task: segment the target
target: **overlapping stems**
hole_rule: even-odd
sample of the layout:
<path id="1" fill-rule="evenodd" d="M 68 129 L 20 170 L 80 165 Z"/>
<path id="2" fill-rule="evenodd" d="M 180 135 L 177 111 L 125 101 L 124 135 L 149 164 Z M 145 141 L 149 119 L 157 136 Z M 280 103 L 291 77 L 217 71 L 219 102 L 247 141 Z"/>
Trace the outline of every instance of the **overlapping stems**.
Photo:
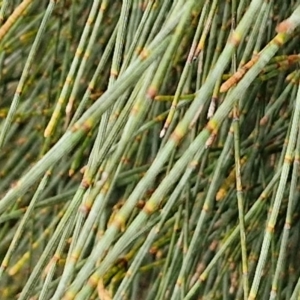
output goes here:
<path id="1" fill-rule="evenodd" d="M 26 0 L 13 7 L 6 1 L 1 2 L 0 55 L 1 109 L 0 145 L 1 173 L 0 229 L 2 261 L 0 276 L 4 283 L 0 289 L 4 299 L 61 299 L 191 299 L 201 297 L 213 299 L 297 298 L 299 291 L 299 271 L 290 269 L 298 254 L 296 245 L 299 239 L 294 224 L 298 224 L 297 208 L 299 156 L 299 55 L 297 48 L 300 19 L 299 1 L 291 1 L 289 6 L 277 0 L 219 1 L 145 1 L 131 0 L 116 2 L 95 0 L 87 5 L 65 1 L 43 1 L 43 6 Z"/>

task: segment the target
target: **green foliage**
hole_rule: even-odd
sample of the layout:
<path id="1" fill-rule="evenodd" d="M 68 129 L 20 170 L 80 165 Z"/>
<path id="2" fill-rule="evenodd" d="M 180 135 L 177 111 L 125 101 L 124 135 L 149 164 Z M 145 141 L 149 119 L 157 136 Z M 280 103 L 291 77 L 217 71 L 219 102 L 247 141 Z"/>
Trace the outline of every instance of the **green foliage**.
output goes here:
<path id="1" fill-rule="evenodd" d="M 300 125 L 299 50 L 300 1 L 262 0 L 129 0 L 117 1 L 25 0 L 14 1 L 2 0 L 0 12 L 0 235 L 0 299 L 80 300 L 87 299 L 172 299 L 297 299 L 300 294 L 299 243 L 299 197 Z"/>

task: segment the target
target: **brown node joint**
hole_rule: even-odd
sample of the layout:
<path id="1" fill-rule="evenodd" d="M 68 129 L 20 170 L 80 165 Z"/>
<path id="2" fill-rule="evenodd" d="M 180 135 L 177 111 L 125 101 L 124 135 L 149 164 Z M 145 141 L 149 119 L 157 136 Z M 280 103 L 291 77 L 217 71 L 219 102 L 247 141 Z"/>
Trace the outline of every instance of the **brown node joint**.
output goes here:
<path id="1" fill-rule="evenodd" d="M 51 176 L 52 175 L 52 171 L 51 170 L 47 170 L 46 173 L 47 176 Z"/>
<path id="2" fill-rule="evenodd" d="M 260 126 L 262 126 L 266 125 L 269 119 L 269 117 L 265 115 L 265 116 L 261 118 L 260 122 Z"/>
<path id="3" fill-rule="evenodd" d="M 136 143 L 137 142 L 140 142 L 142 139 L 142 135 L 137 135 L 135 138 Z"/>
<path id="4" fill-rule="evenodd" d="M 90 212 L 91 208 L 91 205 L 85 204 L 84 204 L 80 206 L 79 209 L 80 212 L 86 215 Z"/>
<path id="5" fill-rule="evenodd" d="M 293 30 L 293 25 L 290 20 L 287 19 L 283 21 L 277 25 L 276 30 L 277 33 L 288 33 Z"/>
<path id="6" fill-rule="evenodd" d="M 70 169 L 68 173 L 68 176 L 71 177 L 75 174 L 75 170 L 74 169 Z"/>
<path id="7" fill-rule="evenodd" d="M 111 120 L 115 120 L 120 116 L 120 112 L 115 112 L 110 119 Z"/>
<path id="8" fill-rule="evenodd" d="M 88 60 L 90 58 L 91 54 L 91 52 L 89 51 L 85 51 L 83 57 L 84 60 Z"/>
<path id="9" fill-rule="evenodd" d="M 101 190 L 101 192 L 105 194 L 109 191 L 110 185 L 110 183 L 106 182 L 103 186 Z"/>
<path id="10" fill-rule="evenodd" d="M 190 51 L 188 55 L 187 62 L 188 63 L 190 64 L 194 59 L 194 54 L 196 45 L 194 44 L 193 43 Z"/>
<path id="11" fill-rule="evenodd" d="M 112 221 L 112 225 L 116 227 L 119 230 L 123 230 L 121 229 L 125 227 L 125 221 L 123 217 L 122 217 L 118 214 L 116 214 Z"/>
<path id="12" fill-rule="evenodd" d="M 241 186 L 237 186 L 236 189 L 237 192 L 242 193 L 243 192 L 243 188 Z"/>
<path id="13" fill-rule="evenodd" d="M 77 131 L 81 128 L 80 124 L 76 123 L 70 128 L 71 133 L 72 132 L 76 132 Z"/>
<path id="14" fill-rule="evenodd" d="M 254 294 L 250 294 L 248 300 L 255 300 L 256 299 L 256 295 Z"/>
<path id="15" fill-rule="evenodd" d="M 272 233 L 274 232 L 274 227 L 275 229 L 274 225 L 268 224 L 267 226 L 267 230 L 266 228 L 267 232 Z"/>
<path id="16" fill-rule="evenodd" d="M 178 279 L 176 283 L 177 286 L 181 287 L 183 282 L 183 280 L 182 279 Z"/>
<path id="17" fill-rule="evenodd" d="M 72 77 L 68 76 L 67 75 L 66 82 L 67 84 L 71 84 L 73 80 Z M 58 101 L 59 103 L 63 103 L 64 102 L 64 98 L 62 97 L 60 97 Z"/>
<path id="18" fill-rule="evenodd" d="M 203 211 L 207 213 L 208 211 L 209 213 L 209 206 L 206 204 L 204 204 L 202 210 Z"/>
<path id="19" fill-rule="evenodd" d="M 234 46 L 238 46 L 241 40 L 241 38 L 240 34 L 238 34 L 235 30 L 231 35 L 229 41 L 229 43 L 233 44 Z"/>
<path id="20" fill-rule="evenodd" d="M 157 208 L 155 204 L 151 203 L 151 201 L 150 201 L 146 202 L 146 203 L 143 208 L 143 210 L 148 216 L 154 213 L 156 209 Z"/>
<path id="21" fill-rule="evenodd" d="M 76 294 L 75 296 L 74 292 L 68 291 L 67 293 L 66 291 L 65 297 L 64 295 L 63 300 L 71 300 L 75 299 Z"/>
<path id="22" fill-rule="evenodd" d="M 81 182 L 81 186 L 85 189 L 88 189 L 91 185 L 92 184 L 91 180 L 87 179 L 88 178 L 83 178 Z"/>
<path id="23" fill-rule="evenodd" d="M 87 165 L 85 165 L 80 169 L 80 173 L 83 174 L 85 173 L 87 169 Z"/>
<path id="24" fill-rule="evenodd" d="M 19 187 L 20 185 L 21 187 L 21 183 L 19 179 L 18 181 L 13 181 L 11 184 L 11 188 L 15 189 Z"/>
<path id="25" fill-rule="evenodd" d="M 148 99 L 154 100 L 154 99 L 157 95 L 158 91 L 157 88 L 156 88 L 152 86 L 150 86 L 148 90 L 146 95 Z"/>
<path id="26" fill-rule="evenodd" d="M 284 162 L 288 164 L 291 164 L 293 161 L 293 157 L 289 155 L 286 155 L 284 158 Z"/>
<path id="27" fill-rule="evenodd" d="M 22 95 L 22 88 L 17 88 L 16 93 L 19 97 L 20 96 Z"/>
<path id="28" fill-rule="evenodd" d="M 126 165 L 130 164 L 130 159 L 127 157 L 123 156 L 121 159 L 122 163 Z"/>
<path id="29" fill-rule="evenodd" d="M 279 33 L 273 40 L 273 41 L 276 45 L 280 47 L 281 46 L 283 45 L 285 41 L 285 37 L 283 33 Z"/>
<path id="30" fill-rule="evenodd" d="M 206 280 L 207 276 L 206 274 L 202 274 L 201 276 L 200 274 L 199 280 L 203 282 Z"/>
<path id="31" fill-rule="evenodd" d="M 217 240 L 213 240 L 215 241 L 212 241 L 209 247 L 210 252 L 211 251 L 215 251 L 218 245 L 218 241 Z"/>
<path id="32" fill-rule="evenodd" d="M 278 291 L 277 287 L 273 287 L 271 290 L 270 297 L 271 299 L 275 299 L 277 294 L 277 289 Z"/>
<path id="33" fill-rule="evenodd" d="M 131 110 L 130 114 L 134 116 L 136 116 L 140 110 L 139 107 L 139 105 L 134 105 Z"/>
<path id="34" fill-rule="evenodd" d="M 211 102 L 215 103 L 213 104 L 216 105 L 216 103 L 217 103 L 219 99 L 218 95 L 213 95 L 211 99 Z"/>
<path id="35" fill-rule="evenodd" d="M 224 199 L 227 193 L 226 189 L 222 188 L 220 188 L 216 195 L 216 201 L 220 201 L 220 200 Z"/>
<path id="36" fill-rule="evenodd" d="M 90 18 L 90 16 L 87 20 L 87 24 L 90 26 L 93 25 L 94 21 L 94 18 Z"/>
<path id="37" fill-rule="evenodd" d="M 85 121 L 80 127 L 82 131 L 89 133 L 92 128 L 93 123 L 92 119 L 89 119 Z"/>
<path id="38" fill-rule="evenodd" d="M 98 284 L 100 278 L 96 275 L 95 274 L 93 275 L 89 278 L 88 282 L 91 287 L 96 287 Z"/>
<path id="39" fill-rule="evenodd" d="M 230 126 L 229 132 L 230 134 L 234 134 L 234 130 L 233 126 Z"/>
<path id="40" fill-rule="evenodd" d="M 149 56 L 150 52 L 147 48 L 143 48 L 140 53 L 139 55 L 141 59 L 141 60 L 145 60 Z"/>
<path id="41" fill-rule="evenodd" d="M 149 251 L 150 254 L 155 255 L 158 251 L 159 250 L 157 246 L 154 246 L 150 248 Z"/>
<path id="42" fill-rule="evenodd" d="M 95 93 L 95 85 L 90 83 L 87 88 L 91 95 L 94 91 Z"/>
<path id="43" fill-rule="evenodd" d="M 117 70 L 111 70 L 110 74 L 111 76 L 116 78 L 119 74 Z"/>
<path id="44" fill-rule="evenodd" d="M 145 201 L 143 200 L 139 200 L 136 205 L 137 208 L 139 209 L 143 209 L 145 205 Z"/>
<path id="45" fill-rule="evenodd" d="M 174 144 L 179 144 L 179 143 L 182 139 L 184 137 L 184 133 L 181 129 L 180 127 L 176 127 L 174 131 L 171 136 L 171 139 L 176 143 Z"/>
<path id="46" fill-rule="evenodd" d="M 206 128 L 209 132 L 211 134 L 216 134 L 217 132 L 217 128 L 218 130 L 217 122 L 213 119 L 209 119 L 211 120 L 207 123 Z"/>
<path id="47" fill-rule="evenodd" d="M 70 259 L 74 261 L 75 262 L 77 262 L 79 258 L 79 253 L 71 253 Z"/>
<path id="48" fill-rule="evenodd" d="M 211 146 L 215 140 L 216 138 L 216 134 L 212 133 L 207 140 L 205 144 L 205 148 L 207 149 L 207 148 L 211 147 Z"/>
<path id="49" fill-rule="evenodd" d="M 193 162 L 192 160 L 190 164 L 191 168 L 196 168 L 198 165 L 198 161 L 197 160 L 193 160 Z"/>
<path id="50" fill-rule="evenodd" d="M 57 262 L 61 259 L 61 255 L 60 255 L 57 253 L 55 253 L 52 259 L 54 261 L 52 262 Z"/>
<path id="51" fill-rule="evenodd" d="M 142 49 L 140 46 L 137 46 L 135 50 L 136 54 L 139 55 L 141 53 Z"/>
<path id="52" fill-rule="evenodd" d="M 107 10 L 107 5 L 104 3 L 102 3 L 100 7 L 100 11 L 103 12 L 105 12 L 106 8 Z"/>
<path id="53" fill-rule="evenodd" d="M 132 271 L 128 270 L 125 275 L 125 277 L 130 278 L 132 275 L 133 274 Z"/>
<path id="54" fill-rule="evenodd" d="M 263 191 L 260 197 L 262 201 L 266 200 L 268 196 L 268 194 L 264 192 Z"/>

